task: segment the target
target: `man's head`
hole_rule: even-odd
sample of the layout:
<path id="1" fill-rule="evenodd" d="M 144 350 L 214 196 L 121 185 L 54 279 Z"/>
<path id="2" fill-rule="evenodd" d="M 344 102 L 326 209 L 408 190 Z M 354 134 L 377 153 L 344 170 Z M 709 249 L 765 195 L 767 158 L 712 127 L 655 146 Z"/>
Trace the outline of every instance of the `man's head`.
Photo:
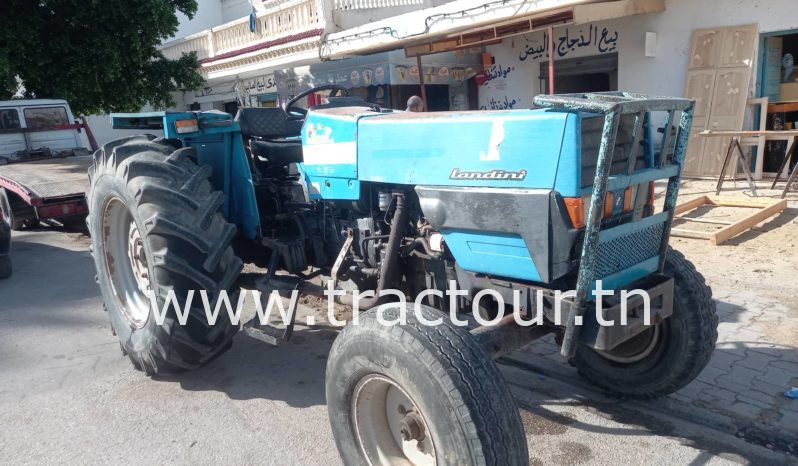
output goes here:
<path id="1" fill-rule="evenodd" d="M 408 99 L 407 104 L 407 111 L 414 112 L 424 112 L 424 102 L 419 96 L 413 95 Z"/>

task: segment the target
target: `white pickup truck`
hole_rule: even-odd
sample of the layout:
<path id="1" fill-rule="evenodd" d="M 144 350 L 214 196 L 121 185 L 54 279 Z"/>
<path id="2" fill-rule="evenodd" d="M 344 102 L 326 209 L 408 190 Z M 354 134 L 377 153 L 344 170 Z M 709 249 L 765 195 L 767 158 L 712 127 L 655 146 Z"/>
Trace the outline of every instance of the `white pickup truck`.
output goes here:
<path id="1" fill-rule="evenodd" d="M 63 224 L 81 222 L 87 211 L 84 193 L 88 187 L 87 171 L 92 159 L 89 148 L 84 148 L 80 132 L 85 131 L 92 151 L 97 148 L 90 130 L 85 121 L 77 123 L 66 100 L 20 100 L 0 101 L 0 204 L 5 204 L 10 211 L 5 215 L 12 228 L 16 229 L 37 224 L 40 220 L 55 219 Z"/>

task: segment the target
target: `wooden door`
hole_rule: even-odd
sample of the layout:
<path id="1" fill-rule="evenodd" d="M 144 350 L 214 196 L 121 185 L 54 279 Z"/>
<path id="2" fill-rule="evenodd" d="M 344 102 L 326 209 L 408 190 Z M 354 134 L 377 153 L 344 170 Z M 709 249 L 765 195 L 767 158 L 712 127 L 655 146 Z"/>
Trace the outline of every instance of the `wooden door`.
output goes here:
<path id="1" fill-rule="evenodd" d="M 724 138 L 706 139 L 697 135 L 703 130 L 741 130 L 751 81 L 751 74 L 758 35 L 758 25 L 745 25 L 723 28 L 704 29 L 694 31 L 692 39 L 685 88 L 685 96 L 696 101 L 693 126 L 685 162 L 684 174 L 688 176 L 718 176 L 729 140 Z"/>
<path id="2" fill-rule="evenodd" d="M 707 139 L 698 135 L 702 131 L 708 127 L 710 111 L 715 82 L 715 69 L 699 69 L 687 72 L 685 96 L 695 101 L 692 129 L 689 140 L 684 169 L 685 174 L 693 175 L 701 172 L 701 156 Z"/>

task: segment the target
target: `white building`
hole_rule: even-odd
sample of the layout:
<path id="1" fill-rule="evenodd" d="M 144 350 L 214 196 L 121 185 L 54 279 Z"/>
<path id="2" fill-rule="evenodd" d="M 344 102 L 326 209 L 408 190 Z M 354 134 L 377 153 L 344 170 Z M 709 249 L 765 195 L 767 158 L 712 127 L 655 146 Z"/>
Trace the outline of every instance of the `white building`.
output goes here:
<path id="1" fill-rule="evenodd" d="M 707 112 L 714 93 L 702 94 L 702 88 L 724 82 L 723 93 L 753 97 L 768 96 L 772 101 L 798 100 L 798 85 L 780 81 L 798 80 L 798 73 L 781 68 L 783 57 L 798 54 L 798 16 L 793 14 L 795 0 L 452 0 L 270 0 L 254 2 L 257 12 L 251 29 L 249 0 L 200 0 L 196 18 L 182 22 L 178 36 L 161 48 L 168 58 L 196 51 L 209 84 L 203 89 L 188 91 L 179 96 L 178 108 L 234 110 L 239 105 L 274 105 L 302 89 L 330 82 L 344 84 L 363 96 L 398 109 L 410 92 L 417 94 L 421 75 L 429 88 L 431 109 L 496 109 L 529 107 L 535 94 L 548 91 L 548 27 L 553 30 L 555 92 L 617 90 L 676 96 L 688 95 L 699 100 L 695 118 L 699 127 L 719 127 Z M 764 172 L 774 171 L 780 160 L 775 156 L 762 158 Z M 782 112 L 780 125 L 798 122 L 798 115 Z M 708 148 L 711 165 L 722 151 L 720 146 Z M 691 57 L 691 45 L 695 54 L 707 53 L 712 63 Z M 694 174 L 711 173 L 710 166 L 693 166 Z M 691 42 L 696 29 L 707 29 L 695 44 Z M 721 54 L 733 54 L 735 63 L 714 57 Z M 422 65 L 419 70 L 415 55 L 421 55 Z M 738 73 L 728 75 L 730 65 Z M 692 145 L 703 148 L 703 140 Z"/>

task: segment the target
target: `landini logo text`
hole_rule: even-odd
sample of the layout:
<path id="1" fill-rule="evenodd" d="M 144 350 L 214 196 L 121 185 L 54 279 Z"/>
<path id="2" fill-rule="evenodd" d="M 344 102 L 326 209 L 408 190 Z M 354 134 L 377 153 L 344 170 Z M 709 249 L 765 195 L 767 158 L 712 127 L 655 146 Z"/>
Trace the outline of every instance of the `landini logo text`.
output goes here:
<path id="1" fill-rule="evenodd" d="M 510 181 L 517 180 L 524 180 L 528 172 L 526 170 L 514 171 L 509 171 L 497 169 L 486 171 L 462 171 L 455 167 L 450 174 L 450 179 L 465 179 L 488 180 L 506 180 Z"/>

